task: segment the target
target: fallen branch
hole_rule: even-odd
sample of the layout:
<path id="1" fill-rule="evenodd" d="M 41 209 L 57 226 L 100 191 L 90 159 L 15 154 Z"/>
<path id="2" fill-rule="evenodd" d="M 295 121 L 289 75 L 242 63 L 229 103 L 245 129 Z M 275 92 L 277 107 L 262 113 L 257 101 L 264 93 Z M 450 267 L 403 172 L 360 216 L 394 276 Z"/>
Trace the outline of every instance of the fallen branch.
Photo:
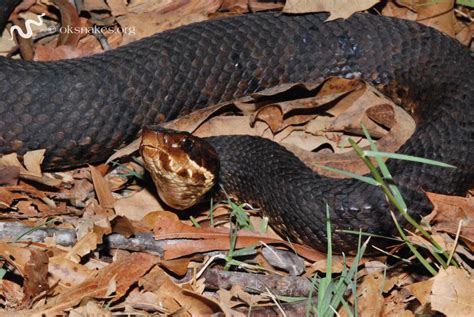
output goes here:
<path id="1" fill-rule="evenodd" d="M 0 240 L 5 241 L 13 241 L 20 242 L 29 241 L 39 243 L 44 242 L 46 238 L 53 238 L 58 245 L 65 246 L 74 246 L 77 242 L 76 232 L 72 229 L 55 228 L 41 227 L 39 228 L 28 226 L 18 222 L 0 222 Z M 117 249 L 123 249 L 133 251 L 142 251 L 151 252 L 161 257 L 163 256 L 163 251 L 162 247 L 173 242 L 165 240 L 161 241 L 155 241 L 153 233 L 137 233 L 134 237 L 127 238 L 119 234 L 113 233 L 103 237 L 103 241 L 102 248 Z"/>
<path id="2" fill-rule="evenodd" d="M 223 271 L 216 269 L 209 269 L 204 272 L 205 283 L 206 287 L 213 289 L 220 289 L 218 288 L 230 289 L 234 285 L 239 285 L 246 291 L 250 293 L 262 293 L 268 291 L 275 295 L 297 297 L 307 297 L 312 287 L 313 287 L 310 281 L 305 277 L 293 276 L 283 276 L 256 274 L 250 273 Z"/>

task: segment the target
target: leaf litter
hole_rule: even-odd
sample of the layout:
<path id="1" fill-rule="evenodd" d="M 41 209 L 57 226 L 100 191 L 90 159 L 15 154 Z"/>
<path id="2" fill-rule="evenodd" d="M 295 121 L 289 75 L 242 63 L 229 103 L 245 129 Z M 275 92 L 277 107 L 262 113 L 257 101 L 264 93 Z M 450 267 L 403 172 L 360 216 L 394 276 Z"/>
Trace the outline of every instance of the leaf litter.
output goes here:
<path id="1" fill-rule="evenodd" d="M 0 208 L 2 212 L 0 254 L 1 269 L 0 300 L 3 309 L 21 315 L 65 313 L 101 315 L 116 312 L 168 315 L 200 316 L 215 314 L 239 316 L 267 314 L 305 315 L 307 298 L 312 293 L 310 280 L 314 274 L 324 275 L 328 268 L 325 255 L 277 236 L 254 211 L 250 210 L 256 231 L 239 230 L 237 242 L 232 245 L 229 226 L 229 207 L 219 203 L 210 210 L 197 208 L 188 214 L 174 214 L 159 202 L 139 160 L 53 173 L 42 173 L 40 168 L 44 150 L 28 153 L 21 162 L 14 154 L 0 157 Z M 363 147 L 368 145 L 359 128 L 361 122 L 366 125 L 382 151 L 396 151 L 413 132 L 414 123 L 403 110 L 363 81 L 330 78 L 321 83 L 298 83 L 276 87 L 184 117 L 168 125 L 203 136 L 236 133 L 258 135 L 283 143 L 316 171 L 323 173 L 316 165 L 331 163 L 333 167 L 365 173 L 347 142 L 349 136 Z M 283 8 L 284 3 L 249 0 L 215 0 L 145 1 L 93 0 L 85 1 L 81 10 L 89 14 L 87 18 L 77 12 L 67 1 L 57 0 L 23 1 L 21 9 L 12 18 L 15 23 L 45 12 L 47 19 L 43 29 L 35 30 L 40 35 L 32 41 L 11 42 L 5 34 L 0 42 L 0 52 L 9 56 L 19 53 L 34 60 L 50 60 L 86 56 L 130 42 L 151 34 L 194 22 L 248 12 Z M 409 258 L 394 262 L 391 257 L 367 258 L 360 262 L 356 297 L 347 298 L 351 306 L 357 301 L 360 315 L 412 316 L 435 311 L 450 316 L 472 315 L 472 252 L 474 244 L 472 225 L 473 197 L 458 197 L 427 193 L 435 208 L 425 221 L 425 226 L 446 249 L 451 251 L 462 268 L 449 267 L 433 277 L 422 275 L 413 268 L 416 260 Z M 384 14 L 418 21 L 435 27 L 472 47 L 473 11 L 470 7 L 454 6 L 453 2 L 389 1 L 377 9 Z M 337 1 L 286 1 L 284 12 L 330 12 L 330 19 L 344 18 L 356 11 L 366 10 L 379 1 L 358 1 L 351 5 Z M 72 27 L 102 26 L 103 39 L 88 32 L 66 36 L 49 31 L 68 25 Z M 344 272 L 344 263 L 350 263 L 353 259 L 336 256 L 332 258 L 332 273 Z M 237 253 L 230 271 L 223 271 L 227 252 Z M 136 151 L 136 142 L 127 148 L 119 150 L 113 160 Z M 52 4 L 60 11 L 61 18 L 47 9 Z M 415 243 L 424 244 L 422 240 L 412 237 Z M 347 312 L 340 307 L 339 313 L 344 316 Z M 262 280 L 260 289 L 253 283 Z"/>

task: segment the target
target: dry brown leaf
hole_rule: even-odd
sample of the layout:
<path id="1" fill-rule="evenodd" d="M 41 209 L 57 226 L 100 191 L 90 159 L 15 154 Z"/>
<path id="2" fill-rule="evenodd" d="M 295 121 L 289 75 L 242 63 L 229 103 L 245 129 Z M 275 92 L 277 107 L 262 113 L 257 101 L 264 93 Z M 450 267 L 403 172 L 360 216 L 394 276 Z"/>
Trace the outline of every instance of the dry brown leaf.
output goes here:
<path id="1" fill-rule="evenodd" d="M 104 305 L 94 300 L 89 300 L 85 301 L 78 307 L 69 311 L 69 316 L 75 317 L 84 316 L 109 316 L 111 315 L 110 310 L 109 308 L 104 307 Z"/>
<path id="2" fill-rule="evenodd" d="M 111 171 L 104 176 L 108 183 L 110 187 L 112 192 L 116 192 L 123 189 L 127 189 L 134 190 L 135 185 L 127 186 L 130 180 L 129 175 L 133 174 L 138 175 L 144 175 L 145 171 L 144 167 L 133 161 L 130 161 L 116 167 Z M 127 196 L 124 193 L 123 196 Z"/>
<path id="3" fill-rule="evenodd" d="M 46 253 L 38 249 L 19 247 L 13 244 L 9 244 L 4 242 L 0 242 L 0 255 L 8 262 L 19 271 L 23 279 L 23 292 L 24 296 L 22 300 L 22 307 L 25 308 L 30 306 L 30 301 L 35 297 L 48 290 L 47 273 L 48 275 L 48 257 Z"/>
<path id="4" fill-rule="evenodd" d="M 252 94 L 252 100 L 248 100 L 244 102 L 235 102 L 235 105 L 245 114 L 250 113 L 250 124 L 254 126 L 256 119 L 267 123 L 274 135 L 275 134 L 290 125 L 299 125 L 307 122 L 315 118 L 316 114 L 308 115 L 287 116 L 292 110 L 312 109 L 316 109 L 321 106 L 326 105 L 349 93 L 354 90 L 363 86 L 362 82 L 355 80 L 349 80 L 333 77 L 324 82 L 322 85 L 305 83 L 293 84 L 283 84 Z M 321 86 L 319 93 L 315 97 L 297 99 L 266 104 L 265 97 L 276 98 L 281 94 L 291 94 L 291 91 L 297 91 L 301 89 L 311 92 L 317 88 Z M 244 101 L 249 98 L 243 98 Z M 329 89 L 331 90 L 328 94 Z"/>
<path id="5" fill-rule="evenodd" d="M 221 5 L 220 10 L 227 10 L 237 12 L 248 12 L 249 0 L 222 0 L 222 4 Z"/>
<path id="6" fill-rule="evenodd" d="M 70 59 L 82 57 L 89 56 L 96 53 L 85 49 L 70 47 L 72 46 L 62 46 L 54 47 L 47 45 L 38 45 L 35 50 L 35 56 L 34 61 L 53 61 L 57 60 Z"/>
<path id="7" fill-rule="evenodd" d="M 94 51 L 86 50 L 79 48 L 78 45 L 80 39 L 88 35 L 88 32 L 59 32 L 57 40 L 41 45 L 36 46 L 35 51 L 34 60 L 39 61 L 49 61 L 67 59 L 88 56 L 94 53 Z M 86 28 L 88 25 L 88 20 L 85 18 L 80 18 L 76 9 L 68 0 L 52 0 L 53 4 L 59 9 L 61 21 L 60 22 L 61 27 L 68 30 L 83 30 L 80 28 Z"/>
<path id="8" fill-rule="evenodd" d="M 66 0 L 53 0 L 53 3 L 59 8 L 61 20 L 61 27 L 76 29 L 86 25 L 87 20 L 83 19 L 81 20 L 75 7 L 73 4 Z M 80 32 L 60 32 L 58 38 L 57 45 L 59 46 L 63 45 L 73 47 L 77 47 L 80 38 L 85 35 Z"/>
<path id="9" fill-rule="evenodd" d="M 179 287 L 174 283 L 172 281 L 169 277 L 159 266 L 155 266 L 149 273 L 139 280 L 139 285 L 143 287 L 145 291 L 151 291 L 158 295 L 159 298 L 169 303 L 173 299 L 176 304 L 173 306 L 171 312 L 179 309 L 186 313 L 185 316 L 189 314 L 189 316 L 209 316 L 215 314 L 222 313 L 222 309 L 220 308 L 219 304 L 210 298 L 206 297 Z M 165 307 L 168 311 L 171 307 Z"/>
<path id="10" fill-rule="evenodd" d="M 188 271 L 188 267 L 190 262 L 190 258 L 181 258 L 177 259 L 169 260 L 164 260 L 160 261 L 160 265 L 173 272 L 179 276 L 184 276 Z"/>
<path id="11" fill-rule="evenodd" d="M 95 232 L 89 232 L 77 241 L 77 242 L 73 247 L 67 254 L 65 258 L 72 260 L 73 262 L 80 263 L 80 259 L 85 255 L 96 249 L 101 240 Z"/>
<path id="12" fill-rule="evenodd" d="M 382 274 L 378 273 L 373 273 L 375 274 L 370 274 L 365 277 L 362 282 L 358 289 L 357 296 L 358 294 L 358 304 L 359 314 L 362 316 L 381 316 L 383 311 L 384 303 L 384 298 L 381 289 L 383 285 L 383 278 Z"/>
<path id="13" fill-rule="evenodd" d="M 209 13 L 213 13 L 217 11 L 221 5 L 221 0 L 195 0 L 159 1 L 146 1 L 139 0 L 130 3 L 127 9 L 127 14 L 122 16 L 118 16 L 117 20 L 123 29 L 133 30 L 133 32 L 124 32 L 123 43 L 124 44 L 134 41 L 143 37 L 191 23 L 206 20 Z"/>
<path id="14" fill-rule="evenodd" d="M 106 0 L 84 0 L 84 9 L 87 11 L 94 11 L 107 10 L 109 9 L 109 5 L 108 7 Z"/>
<path id="15" fill-rule="evenodd" d="M 451 36 L 455 37 L 455 29 L 456 21 L 454 13 L 454 0 L 437 1 L 427 0 L 397 0 L 396 3 L 390 3 L 382 10 L 382 14 L 386 16 L 394 16 L 415 21 L 437 29 Z"/>
<path id="16" fill-rule="evenodd" d="M 172 259 L 191 254 L 216 250 L 226 250 L 230 248 L 229 228 L 198 228 L 186 225 L 181 222 L 176 214 L 170 212 L 163 211 L 149 214 L 141 221 L 152 225 L 156 240 L 181 239 L 185 240 L 163 246 L 164 255 L 164 259 Z M 252 245 L 257 245 L 263 242 L 270 244 L 278 244 L 285 245 L 294 250 L 302 257 L 313 260 L 325 259 L 325 254 L 320 252 L 298 244 L 291 244 L 286 241 L 275 239 L 264 234 L 241 230 L 238 233 L 238 238 L 235 247 L 240 248 L 246 247 Z"/>
<path id="17" fill-rule="evenodd" d="M 96 192 L 101 207 L 110 209 L 114 207 L 115 201 L 114 197 L 113 197 L 108 183 L 97 169 L 96 167 L 90 166 L 91 177 L 92 177 L 94 188 Z"/>
<path id="18" fill-rule="evenodd" d="M 360 122 L 364 123 L 372 136 L 383 136 L 384 131 L 376 122 L 382 123 L 386 127 L 391 127 L 390 131 L 377 141 L 377 145 L 380 151 L 395 152 L 412 135 L 415 129 L 414 119 L 400 107 L 394 105 L 392 101 L 383 96 L 371 86 L 366 86 L 360 90 L 356 90 L 342 99 L 335 108 L 327 110 L 337 117 L 324 120 L 322 126 L 320 120 L 316 119 L 307 125 L 306 130 L 312 134 L 320 133 L 321 129 L 325 131 L 326 144 L 331 144 L 333 148 L 340 150 L 347 137 L 341 134 L 340 139 L 330 140 L 330 132 L 345 131 L 343 132 L 361 134 Z M 286 146 L 292 151 L 310 167 L 317 172 L 324 175 L 334 177 L 341 177 L 338 173 L 328 173 L 317 165 L 326 165 L 360 174 L 364 174 L 368 172 L 367 168 L 364 164 L 360 164 L 360 159 L 353 151 L 334 154 L 321 152 L 317 153 L 300 150 L 293 145 L 295 141 L 289 137 L 288 142 L 284 140 Z M 312 144 L 306 139 L 301 139 L 307 144 Z M 364 147 L 364 143 L 359 145 Z"/>
<path id="19" fill-rule="evenodd" d="M 318 173 L 329 176 L 342 177 L 338 174 L 319 169 L 318 165 L 326 165 L 362 174 L 367 172 L 367 168 L 353 151 L 348 141 L 349 135 L 356 133 L 363 134 L 359 125 L 362 121 L 374 137 L 384 136 L 378 141 L 378 146 L 381 151 L 394 152 L 413 134 L 415 127 L 414 120 L 404 110 L 382 95 L 374 88 L 360 80 L 350 80 L 339 78 L 330 78 L 321 84 L 284 84 L 259 92 L 230 103 L 226 103 L 199 112 L 194 120 L 192 115 L 167 123 L 165 127 L 191 132 L 200 137 L 219 135 L 240 134 L 262 136 L 283 144 Z M 300 110 L 307 112 L 318 111 L 318 107 L 337 101 L 336 105 L 320 114 L 292 115 Z M 292 96 L 303 91 L 305 96 L 318 93 L 313 97 L 306 97 L 301 99 L 285 100 L 287 94 Z M 314 153 L 308 152 L 323 148 L 328 145 L 339 154 L 320 152 Z M 234 115 L 237 107 L 244 115 Z M 367 145 L 360 137 L 359 145 L 363 147 Z M 279 132 L 274 134 L 271 130 Z"/>
<path id="20" fill-rule="evenodd" d="M 264 121 L 270 128 L 273 134 L 274 133 L 278 132 L 281 128 L 283 124 L 283 113 L 280 107 L 276 105 L 269 105 L 262 108 L 255 112 L 254 117 L 251 117 L 252 122 L 259 120 Z"/>
<path id="21" fill-rule="evenodd" d="M 49 287 L 47 282 L 48 270 L 48 257 L 46 252 L 37 249 L 29 248 L 30 254 L 29 261 L 25 265 L 23 275 L 24 280 L 23 284 L 25 297 L 24 300 L 24 306 L 27 307 L 31 305 L 30 301 L 41 294 L 45 294 L 48 290 Z"/>
<path id="22" fill-rule="evenodd" d="M 114 208 L 116 215 L 125 217 L 130 220 L 138 221 L 142 219 L 149 213 L 153 211 L 159 211 L 164 210 L 163 208 L 157 199 L 156 193 L 152 193 L 149 189 L 146 188 L 128 197 L 115 200 Z"/>
<path id="23" fill-rule="evenodd" d="M 23 157 L 23 161 L 27 171 L 32 175 L 30 176 L 40 177 L 42 176 L 41 169 L 41 164 L 43 161 L 46 150 L 42 149 L 44 150 L 39 150 L 31 151 L 27 152 Z"/>
<path id="24" fill-rule="evenodd" d="M 456 39 L 462 43 L 464 45 L 470 47 L 470 44 L 473 43 L 474 33 L 474 22 L 472 22 L 468 25 L 465 25 L 461 23 L 462 27 L 457 31 L 456 32 Z M 472 48 L 471 46 L 471 50 L 472 52 Z"/>
<path id="25" fill-rule="evenodd" d="M 168 308 L 173 305 L 177 304 L 173 301 L 164 301 L 158 297 L 158 295 L 152 292 L 145 291 L 141 291 L 136 288 L 129 293 L 124 302 L 125 304 L 138 309 L 143 309 L 149 313 L 154 312 L 163 313 L 163 306 Z"/>
<path id="26" fill-rule="evenodd" d="M 403 272 L 397 272 L 393 274 L 389 274 L 392 276 L 387 277 L 385 282 L 384 283 L 384 293 L 388 293 L 389 291 L 395 287 L 399 288 L 413 283 L 413 278 L 410 274 Z"/>
<path id="27" fill-rule="evenodd" d="M 422 305 L 426 304 L 430 299 L 431 292 L 433 285 L 433 279 L 432 279 L 424 281 L 408 285 L 404 287 L 410 291 L 410 293 L 414 295 Z"/>
<path id="28" fill-rule="evenodd" d="M 222 0 L 222 4 L 219 11 L 229 11 L 233 13 L 237 12 L 238 13 L 254 12 L 270 10 L 282 9 L 284 4 L 283 0 L 270 1 L 262 0 Z M 222 15 L 222 12 L 216 13 Z"/>
<path id="29" fill-rule="evenodd" d="M 24 295 L 23 288 L 18 284 L 12 281 L 8 280 L 4 278 L 0 280 L 0 295 L 4 298 L 5 304 L 5 308 L 11 310 L 16 309 L 20 306 L 22 301 L 25 297 Z"/>
<path id="30" fill-rule="evenodd" d="M 409 302 L 410 295 L 409 292 L 402 289 L 401 291 L 395 290 L 390 293 L 389 296 L 384 299 L 384 308 L 382 314 L 379 316 L 396 317 L 413 317 L 416 315 L 409 310 L 406 309 Z"/>
<path id="31" fill-rule="evenodd" d="M 139 149 L 141 141 L 141 135 L 140 137 L 133 141 L 132 142 L 116 151 L 107 159 L 106 164 L 108 164 L 117 159 L 127 156 L 135 152 Z"/>
<path id="32" fill-rule="evenodd" d="M 61 183 L 61 180 L 48 177 L 42 175 L 40 166 L 42 161 L 43 161 L 45 150 L 41 149 L 40 150 L 30 151 L 24 155 L 24 160 L 26 156 L 26 163 L 24 164 L 28 164 L 27 167 L 23 166 L 19 160 L 17 154 L 13 153 L 1 156 L 0 157 L 0 168 L 5 167 L 17 167 L 20 171 L 20 176 L 24 178 L 38 182 L 50 186 L 55 187 L 59 187 Z"/>
<path id="33" fill-rule="evenodd" d="M 130 220 L 124 217 L 117 216 L 119 217 L 115 217 L 111 223 L 112 227 L 112 232 L 120 234 L 125 237 L 128 238 L 136 233 L 137 231 Z"/>
<path id="34" fill-rule="evenodd" d="M 398 18 L 412 20 L 416 20 L 417 16 L 417 13 L 412 10 L 414 9 L 409 8 L 406 6 L 402 6 L 398 5 L 395 1 L 389 1 L 384 7 L 382 11 L 382 15 L 387 16 L 397 17 Z"/>
<path id="35" fill-rule="evenodd" d="M 445 270 L 441 269 L 439 273 L 433 278 L 433 282 L 432 293 L 430 299 L 432 309 L 440 312 L 448 316 L 474 316 L 474 308 L 472 300 L 474 297 L 474 278 L 462 269 L 453 267 L 452 266 Z"/>
<path id="36" fill-rule="evenodd" d="M 11 208 L 14 201 L 18 199 L 27 199 L 28 197 L 22 194 L 9 191 L 5 189 L 1 188 L 0 189 L 0 209 L 4 209 Z"/>
<path id="37" fill-rule="evenodd" d="M 436 231 L 441 231 L 450 233 L 456 235 L 461 221 L 462 221 L 462 225 L 460 234 L 461 238 L 474 243 L 474 197 L 464 197 L 444 195 L 426 192 L 428 198 L 433 204 L 434 208 L 429 217 L 430 221 L 434 223 L 433 229 Z"/>
<path id="38" fill-rule="evenodd" d="M 7 166 L 3 167 L 0 167 L 0 185 L 16 185 L 18 182 L 20 175 L 20 168 L 16 166 Z"/>
<path id="39" fill-rule="evenodd" d="M 350 1 L 342 0 L 287 0 L 282 12 L 291 13 L 325 12 L 331 13 L 327 21 L 341 18 L 345 19 L 357 12 L 366 10 L 377 4 L 381 0 L 354 0 Z"/>
<path id="40" fill-rule="evenodd" d="M 116 16 L 121 16 L 127 14 L 127 1 L 121 0 L 107 0 L 107 5 L 110 7 L 112 15 L 118 17 Z"/>
<path id="41" fill-rule="evenodd" d="M 345 266 L 346 265 L 350 266 L 353 262 L 353 258 L 352 257 L 348 257 L 344 258 L 340 256 L 333 256 L 332 259 L 332 266 L 331 268 L 333 273 L 339 273 L 343 271 Z M 315 261 L 310 267 L 306 269 L 306 273 L 303 275 L 309 278 L 311 278 L 317 272 L 323 272 L 323 273 L 327 272 L 327 259 L 320 259 L 322 260 Z"/>
<path id="42" fill-rule="evenodd" d="M 134 253 L 129 256 L 111 264 L 98 271 L 96 275 L 91 277 L 84 282 L 68 290 L 66 290 L 55 297 L 50 299 L 46 305 L 37 308 L 29 313 L 36 314 L 52 315 L 54 314 L 63 313 L 66 309 L 71 308 L 78 304 L 82 299 L 87 297 L 92 298 L 102 298 L 107 296 L 111 281 L 115 281 L 116 286 L 113 298 L 118 298 L 124 295 L 135 282 L 142 276 L 153 266 L 158 262 L 157 258 L 151 255 L 142 253 Z"/>
<path id="43" fill-rule="evenodd" d="M 49 258 L 49 263 L 48 272 L 55 283 L 58 283 L 64 287 L 68 288 L 77 286 L 87 280 L 93 272 L 88 269 L 82 265 L 68 259 L 63 256 L 57 256 Z"/>
<path id="44" fill-rule="evenodd" d="M 200 126 L 193 134 L 200 137 L 205 137 L 213 135 L 228 135 L 232 134 L 261 136 L 264 137 L 271 137 L 272 135 L 267 124 L 258 120 L 252 128 L 249 123 L 249 118 L 244 116 L 218 116 L 211 119 Z"/>

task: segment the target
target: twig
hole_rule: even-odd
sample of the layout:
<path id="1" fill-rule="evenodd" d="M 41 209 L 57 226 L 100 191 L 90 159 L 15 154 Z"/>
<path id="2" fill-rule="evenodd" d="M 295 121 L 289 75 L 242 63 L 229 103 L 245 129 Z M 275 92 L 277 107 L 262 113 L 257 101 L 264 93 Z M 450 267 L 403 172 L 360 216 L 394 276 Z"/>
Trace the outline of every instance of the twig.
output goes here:
<path id="1" fill-rule="evenodd" d="M 41 227 L 37 228 L 17 222 L 0 222 L 0 240 L 20 242 L 24 241 L 39 242 L 44 242 L 46 238 L 50 237 L 54 239 L 55 243 L 62 246 L 74 246 L 77 242 L 76 232 L 71 229 L 55 228 Z M 103 243 L 100 248 L 121 249 L 133 251 L 144 251 L 153 253 L 159 256 L 163 256 L 163 246 L 174 242 L 175 241 L 165 240 L 159 241 L 155 240 L 152 233 L 137 233 L 135 236 L 127 238 L 122 235 L 116 233 L 112 233 L 103 237 Z M 21 236 L 19 241 L 14 240 Z"/>
<path id="2" fill-rule="evenodd" d="M 296 276 L 280 276 L 235 272 L 223 271 L 215 269 L 208 269 L 203 274 L 206 286 L 213 289 L 218 289 L 220 288 L 229 289 L 234 285 L 239 285 L 245 290 L 252 293 L 263 293 L 270 289 L 273 294 L 280 296 L 303 297 L 307 297 L 312 287 L 311 283 L 307 278 Z"/>
<path id="3" fill-rule="evenodd" d="M 281 304 L 281 308 L 287 316 L 305 316 L 306 312 L 306 300 L 300 301 L 291 303 L 287 303 Z M 274 317 L 281 316 L 281 311 L 277 306 L 273 305 L 272 306 L 268 306 L 253 308 L 249 311 L 248 316 L 257 317 Z M 314 316 L 311 311 L 308 316 Z M 313 301 L 316 301 L 316 298 L 313 298 Z"/>

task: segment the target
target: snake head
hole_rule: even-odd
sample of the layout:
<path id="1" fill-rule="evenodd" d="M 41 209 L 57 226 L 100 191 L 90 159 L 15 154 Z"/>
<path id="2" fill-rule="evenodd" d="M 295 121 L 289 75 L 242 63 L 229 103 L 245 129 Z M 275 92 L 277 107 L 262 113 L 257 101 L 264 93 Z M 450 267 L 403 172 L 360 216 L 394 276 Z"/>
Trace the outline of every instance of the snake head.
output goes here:
<path id="1" fill-rule="evenodd" d="M 162 128 L 152 129 L 144 128 L 142 134 L 142 141 L 140 147 L 140 152 L 144 162 L 145 167 L 150 173 L 161 199 L 169 206 L 176 209 L 185 209 L 199 202 L 205 195 L 215 185 L 220 166 L 218 156 L 215 150 L 208 142 L 189 133 Z"/>

